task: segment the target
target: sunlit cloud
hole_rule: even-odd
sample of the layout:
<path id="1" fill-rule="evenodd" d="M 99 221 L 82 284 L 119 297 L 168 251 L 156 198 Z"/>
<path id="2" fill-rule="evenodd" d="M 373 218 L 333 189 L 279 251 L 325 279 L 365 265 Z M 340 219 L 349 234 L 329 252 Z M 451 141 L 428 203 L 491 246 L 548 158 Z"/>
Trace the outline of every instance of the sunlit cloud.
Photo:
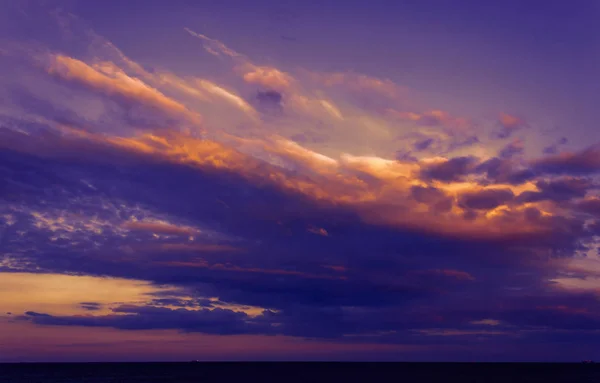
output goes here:
<path id="1" fill-rule="evenodd" d="M 243 75 L 243 79 L 247 82 L 253 84 L 257 84 L 271 89 L 282 90 L 289 88 L 294 80 L 290 75 L 282 72 L 275 68 L 265 67 L 254 67 L 253 70 L 248 72 Z"/>
<path id="2" fill-rule="evenodd" d="M 206 51 L 216 56 L 224 55 L 233 58 L 239 58 L 244 56 L 227 47 L 226 45 L 219 41 L 208 37 L 204 35 L 197 33 L 186 27 L 185 30 L 191 35 L 203 41 Z"/>
<path id="3" fill-rule="evenodd" d="M 243 111 L 252 115 L 256 113 L 252 107 L 245 101 L 241 97 L 226 90 L 208 81 L 204 80 L 198 80 L 198 84 L 201 88 L 214 95 L 222 98 L 228 102 L 231 103 Z"/>
<path id="4" fill-rule="evenodd" d="M 109 96 L 115 95 L 122 96 L 130 100 L 147 104 L 154 107 L 161 109 L 173 114 L 187 116 L 194 124 L 201 124 L 201 115 L 190 111 L 183 105 L 167 97 L 157 90 L 149 87 L 141 81 L 130 77 L 112 65 L 104 63 L 100 63 L 94 68 L 79 60 L 60 55 L 50 57 L 51 62 L 48 68 L 49 73 L 68 81 L 74 81 L 93 88 Z"/>

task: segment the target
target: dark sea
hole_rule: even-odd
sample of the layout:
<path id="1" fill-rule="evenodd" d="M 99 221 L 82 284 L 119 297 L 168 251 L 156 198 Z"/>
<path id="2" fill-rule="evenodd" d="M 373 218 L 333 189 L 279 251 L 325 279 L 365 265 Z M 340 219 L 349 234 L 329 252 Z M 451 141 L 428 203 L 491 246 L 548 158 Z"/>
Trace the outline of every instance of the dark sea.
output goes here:
<path id="1" fill-rule="evenodd" d="M 375 382 L 427 383 L 431 382 L 490 383 L 500 382 L 504 383 L 537 382 L 551 383 L 560 382 L 600 382 L 600 364 L 470 363 L 205 363 L 106 363 L 50 364 L 25 363 L 15 364 L 0 364 L 0 383 L 76 383 L 80 382 L 109 383 L 146 383 L 169 382 L 181 383 L 202 382 L 306 382 Z"/>

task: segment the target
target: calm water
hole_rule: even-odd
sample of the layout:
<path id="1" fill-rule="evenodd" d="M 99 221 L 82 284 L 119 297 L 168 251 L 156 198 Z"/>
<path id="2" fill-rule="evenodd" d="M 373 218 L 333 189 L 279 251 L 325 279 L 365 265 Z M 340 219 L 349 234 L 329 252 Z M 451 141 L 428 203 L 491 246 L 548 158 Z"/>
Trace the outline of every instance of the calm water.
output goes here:
<path id="1" fill-rule="evenodd" d="M 403 382 L 458 382 L 462 383 L 479 382 L 483 383 L 506 382 L 510 383 L 527 382 L 542 382 L 546 383 L 563 382 L 600 382 L 600 364 L 593 365 L 573 364 L 491 364 L 469 363 L 462 364 L 446 363 L 90 363 L 86 364 L 0 364 L 0 383 L 68 383 L 84 382 L 107 383 L 142 383 L 169 382 L 180 383 L 203 382 L 240 382 L 244 381 L 269 382 Z"/>

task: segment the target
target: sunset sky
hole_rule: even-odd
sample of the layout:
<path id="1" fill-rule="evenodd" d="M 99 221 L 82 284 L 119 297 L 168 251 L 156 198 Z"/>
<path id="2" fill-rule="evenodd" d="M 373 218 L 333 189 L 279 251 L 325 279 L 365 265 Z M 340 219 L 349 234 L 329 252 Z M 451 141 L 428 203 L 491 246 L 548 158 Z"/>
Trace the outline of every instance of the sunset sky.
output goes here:
<path id="1" fill-rule="evenodd" d="M 600 2 L 593 0 L 555 1 L 511 0 L 284 1 L 214 0 L 46 1 L 0 0 L 0 361 L 273 360 L 529 361 L 572 361 L 600 358 L 600 125 Z"/>

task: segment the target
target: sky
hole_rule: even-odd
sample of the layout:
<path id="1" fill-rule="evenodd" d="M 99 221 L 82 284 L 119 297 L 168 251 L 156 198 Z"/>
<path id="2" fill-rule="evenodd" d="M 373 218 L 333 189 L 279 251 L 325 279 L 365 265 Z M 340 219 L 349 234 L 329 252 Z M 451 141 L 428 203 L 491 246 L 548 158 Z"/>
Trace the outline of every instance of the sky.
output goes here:
<path id="1" fill-rule="evenodd" d="M 600 358 L 600 256 L 600 134 L 596 107 L 600 96 L 600 3 L 596 1 L 309 1 L 146 1 L 0 0 L 0 362 L 47 361 L 327 360 L 436 361 L 576 361 Z"/>

